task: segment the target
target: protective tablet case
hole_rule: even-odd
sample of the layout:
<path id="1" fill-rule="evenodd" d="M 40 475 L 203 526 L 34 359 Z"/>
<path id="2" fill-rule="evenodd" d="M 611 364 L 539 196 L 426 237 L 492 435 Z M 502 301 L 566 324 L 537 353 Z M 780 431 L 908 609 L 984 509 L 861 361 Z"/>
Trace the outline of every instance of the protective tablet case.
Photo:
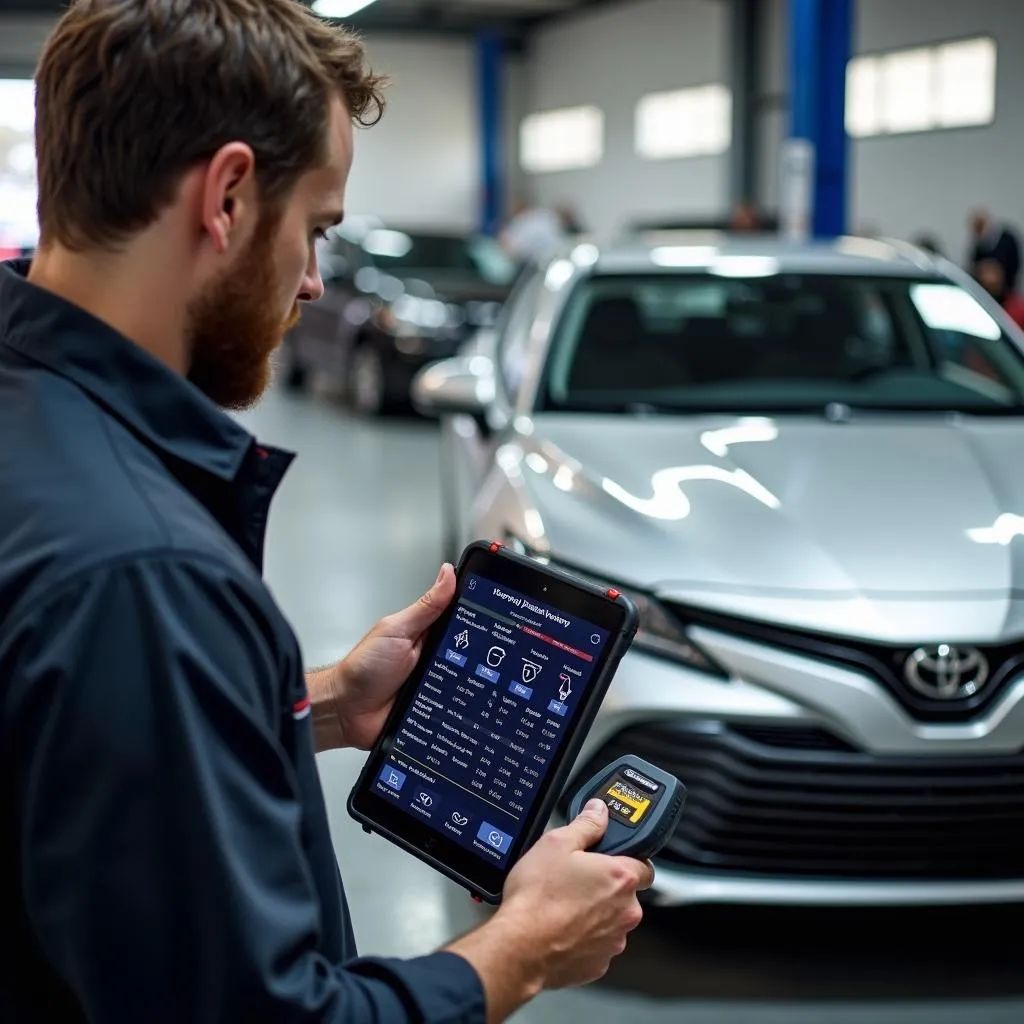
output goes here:
<path id="1" fill-rule="evenodd" d="M 573 768 L 577 757 L 610 686 L 621 658 L 630 647 L 638 627 L 638 614 L 634 603 L 617 591 L 604 588 L 516 553 L 498 543 L 478 541 L 469 545 L 461 556 L 456 571 L 461 578 L 467 561 L 475 551 L 481 551 L 513 561 L 606 600 L 612 600 L 626 610 L 621 632 L 610 642 L 608 659 L 602 672 L 592 682 L 590 693 L 580 711 L 575 728 L 565 742 L 564 755 L 560 765 L 550 778 L 546 793 L 531 813 L 532 823 L 523 833 L 522 856 L 542 834 Z M 402 712 L 398 699 L 350 794 L 347 804 L 349 815 L 361 824 L 364 831 L 377 834 L 403 849 L 470 891 L 473 896 L 493 905 L 500 903 L 502 893 L 481 891 L 479 885 L 427 851 L 420 848 L 356 809 L 354 805 L 355 796 L 362 788 L 372 786 L 370 767 L 383 746 L 384 738 L 396 729 Z M 421 659 L 400 692 L 419 682 L 446 627 L 446 615 L 431 630 L 424 643 Z M 514 866 L 513 861 L 504 872 L 505 878 Z"/>

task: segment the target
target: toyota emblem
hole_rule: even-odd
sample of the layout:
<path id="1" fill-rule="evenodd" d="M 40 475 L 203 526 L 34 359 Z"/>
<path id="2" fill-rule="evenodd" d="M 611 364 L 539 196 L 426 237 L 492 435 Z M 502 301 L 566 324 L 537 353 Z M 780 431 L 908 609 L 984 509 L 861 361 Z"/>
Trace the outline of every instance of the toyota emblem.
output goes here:
<path id="1" fill-rule="evenodd" d="M 927 698 L 942 700 L 954 700 L 970 697 L 981 690 L 989 679 L 989 664 L 981 651 L 973 647 L 959 647 L 949 644 L 939 644 L 917 648 L 907 658 L 904 667 L 904 673 L 909 686 Z"/>

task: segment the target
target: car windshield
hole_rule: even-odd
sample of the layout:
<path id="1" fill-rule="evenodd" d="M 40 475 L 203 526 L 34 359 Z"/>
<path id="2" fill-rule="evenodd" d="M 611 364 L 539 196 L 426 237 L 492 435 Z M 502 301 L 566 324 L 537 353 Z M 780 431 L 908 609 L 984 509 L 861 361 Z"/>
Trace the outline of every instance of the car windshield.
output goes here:
<path id="1" fill-rule="evenodd" d="M 394 274 L 407 275 L 418 273 L 457 273 L 472 276 L 496 285 L 509 285 L 514 278 L 516 267 L 494 240 L 483 236 L 466 236 L 409 232 L 387 229 L 375 229 L 368 232 L 362 242 L 363 248 L 377 267 Z"/>
<path id="2" fill-rule="evenodd" d="M 861 409 L 928 410 L 1021 414 L 1024 410 L 1024 358 L 989 312 L 965 289 L 943 280 L 788 274 L 746 279 L 683 274 L 584 278 L 574 289 L 558 322 L 546 369 L 540 407 L 553 410 L 628 412 L 642 410 L 755 412 L 821 410 L 837 404 Z"/>

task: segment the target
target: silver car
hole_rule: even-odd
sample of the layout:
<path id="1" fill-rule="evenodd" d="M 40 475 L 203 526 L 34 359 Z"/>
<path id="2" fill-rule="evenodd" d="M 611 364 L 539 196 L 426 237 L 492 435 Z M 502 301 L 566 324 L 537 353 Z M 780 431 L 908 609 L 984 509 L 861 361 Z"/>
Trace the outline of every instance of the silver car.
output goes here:
<path id="1" fill-rule="evenodd" d="M 419 409 L 443 417 L 444 488 L 453 551 L 475 537 L 494 538 L 630 593 L 641 608 L 642 627 L 575 768 L 581 778 L 624 751 L 642 755 L 678 775 L 690 792 L 684 818 L 659 863 L 656 899 L 662 903 L 931 904 L 999 902 L 1024 898 L 1024 361 L 1021 335 L 996 304 L 955 267 L 906 246 L 844 238 L 829 246 L 790 246 L 777 241 L 711 245 L 635 244 L 604 251 L 585 244 L 520 279 L 497 331 L 480 337 L 473 351 L 423 370 L 413 389 Z"/>

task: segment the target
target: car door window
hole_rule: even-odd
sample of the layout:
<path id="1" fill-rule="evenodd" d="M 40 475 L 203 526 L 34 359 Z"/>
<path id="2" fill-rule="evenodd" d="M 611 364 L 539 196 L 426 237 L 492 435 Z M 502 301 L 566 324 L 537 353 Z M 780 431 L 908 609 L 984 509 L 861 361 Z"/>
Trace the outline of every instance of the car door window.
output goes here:
<path id="1" fill-rule="evenodd" d="M 510 404 L 515 406 L 526 372 L 532 324 L 543 279 L 540 274 L 531 271 L 516 284 L 508 301 L 503 319 L 499 329 L 498 354 L 498 371 L 501 384 Z"/>

